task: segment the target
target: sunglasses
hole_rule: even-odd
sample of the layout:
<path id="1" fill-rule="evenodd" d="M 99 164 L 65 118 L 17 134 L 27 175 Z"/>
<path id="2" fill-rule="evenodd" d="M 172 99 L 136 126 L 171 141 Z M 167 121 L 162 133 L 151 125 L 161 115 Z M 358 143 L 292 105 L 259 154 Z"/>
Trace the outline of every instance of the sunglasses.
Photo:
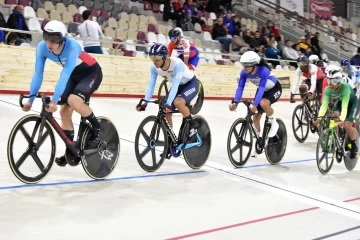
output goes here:
<path id="1" fill-rule="evenodd" d="M 177 37 L 170 37 L 170 40 L 173 41 L 177 40 Z"/>
<path id="2" fill-rule="evenodd" d="M 307 63 L 303 62 L 299 62 L 296 64 L 300 67 L 309 65 Z"/>
<path id="3" fill-rule="evenodd" d="M 152 55 L 154 56 L 149 56 L 149 58 L 153 61 L 158 61 L 163 60 L 163 56 L 161 55 L 154 55 L 156 56 Z"/>

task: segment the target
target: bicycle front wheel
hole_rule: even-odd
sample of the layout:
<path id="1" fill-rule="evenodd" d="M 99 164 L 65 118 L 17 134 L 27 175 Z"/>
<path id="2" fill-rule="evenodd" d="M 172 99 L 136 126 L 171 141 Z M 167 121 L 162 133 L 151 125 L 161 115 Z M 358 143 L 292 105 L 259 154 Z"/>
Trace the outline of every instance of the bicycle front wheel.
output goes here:
<path id="1" fill-rule="evenodd" d="M 244 166 L 247 162 L 250 157 L 252 149 L 253 143 L 253 134 L 249 124 L 244 118 L 240 118 L 235 121 L 231 127 L 228 135 L 227 146 L 228 156 L 233 166 L 239 168 Z"/>
<path id="2" fill-rule="evenodd" d="M 331 169 L 333 165 L 336 155 L 335 151 L 336 145 L 335 137 L 334 136 L 334 132 L 332 128 L 322 129 L 322 133 L 319 137 L 318 144 L 317 142 L 316 157 L 318 170 L 324 175 L 328 173 Z"/>
<path id="3" fill-rule="evenodd" d="M 56 147 L 55 138 L 51 126 L 46 120 L 42 128 L 41 125 L 42 118 L 38 115 L 27 115 L 22 118 L 16 123 L 9 136 L 7 149 L 8 161 L 11 169 L 15 176 L 21 181 L 27 184 L 32 184 L 40 182 L 46 177 L 50 170 L 55 159 Z M 41 138 L 39 138 L 40 132 L 41 134 Z"/>

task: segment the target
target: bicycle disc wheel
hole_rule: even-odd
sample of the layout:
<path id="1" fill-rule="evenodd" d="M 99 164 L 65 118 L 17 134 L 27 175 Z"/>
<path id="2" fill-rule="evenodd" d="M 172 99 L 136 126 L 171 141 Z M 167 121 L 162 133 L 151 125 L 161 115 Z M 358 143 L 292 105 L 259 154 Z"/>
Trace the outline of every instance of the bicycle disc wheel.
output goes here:
<path id="1" fill-rule="evenodd" d="M 199 116 L 194 116 L 192 119 L 198 123 L 199 127 L 197 130 L 202 143 L 200 146 L 195 146 L 187 149 L 183 149 L 183 152 L 184 158 L 188 166 L 193 169 L 199 169 L 207 162 L 211 149 L 211 133 L 210 128 L 207 122 L 203 117 Z M 188 124 L 185 130 L 184 128 L 182 140 L 183 139 L 187 139 L 189 134 L 189 126 Z"/>
<path id="2" fill-rule="evenodd" d="M 344 154 L 344 163 L 346 167 L 349 171 L 351 171 L 356 167 L 358 160 L 358 156 L 354 159 L 350 159 L 350 151 L 349 151 Z M 355 131 L 356 137 L 356 143 L 359 148 L 359 135 L 358 131 L 354 128 L 352 129 Z M 346 140 L 345 146 L 349 143 L 349 139 Z"/>
<path id="3" fill-rule="evenodd" d="M 248 123 L 245 118 L 238 118 L 232 125 L 229 131 L 227 142 L 227 150 L 229 159 L 233 166 L 239 168 L 244 166 L 247 162 L 250 157 L 252 149 L 253 143 L 253 133 Z M 243 150 L 247 148 L 249 150 Z M 236 152 L 239 151 L 239 153 Z"/>
<path id="4" fill-rule="evenodd" d="M 41 117 L 38 115 L 27 115 L 22 118 L 16 123 L 11 132 L 8 141 L 7 152 L 9 165 L 15 176 L 21 181 L 27 184 L 32 184 L 40 182 L 46 177 L 50 170 L 55 159 L 56 147 L 55 138 L 50 124 L 46 121 L 42 130 L 42 138 L 39 139 L 41 121 Z"/>
<path id="5" fill-rule="evenodd" d="M 199 113 L 202 107 L 204 100 L 204 90 L 203 85 L 199 80 L 199 90 L 197 98 L 195 104 L 193 105 L 190 104 L 189 107 L 190 113 L 193 115 L 195 115 Z"/>
<path id="6" fill-rule="evenodd" d="M 279 125 L 279 128 L 275 137 L 269 139 L 268 143 L 265 149 L 265 154 L 268 161 L 270 164 L 274 165 L 278 164 L 282 159 L 285 154 L 287 146 L 287 132 L 286 127 L 284 123 L 281 119 L 277 118 L 276 120 Z"/>
<path id="7" fill-rule="evenodd" d="M 168 139 L 166 129 L 164 125 L 160 123 L 158 117 L 154 116 L 149 116 L 142 121 L 139 126 L 135 136 L 135 153 L 137 160 L 139 164 L 142 169 L 148 172 L 153 172 L 159 169 L 163 163 L 165 159 L 168 146 Z M 150 157 L 147 154 L 151 152 Z"/>
<path id="8" fill-rule="evenodd" d="M 120 141 L 117 129 L 111 121 L 112 120 L 102 116 L 97 117 L 97 118 L 101 126 L 102 132 L 100 137 L 103 143 L 99 143 L 97 147 L 102 148 L 104 143 L 107 149 L 100 151 L 84 156 L 82 156 L 81 161 L 83 167 L 88 176 L 93 179 L 97 180 L 101 180 L 107 178 L 113 171 L 117 164 L 119 156 L 120 150 Z M 88 150 L 93 148 L 95 146 L 87 146 L 87 141 L 91 134 L 91 130 L 88 126 L 85 130 L 81 139 L 81 145 L 80 143 L 81 150 Z"/>
<path id="9" fill-rule="evenodd" d="M 305 108 L 303 104 L 296 106 L 293 112 L 292 119 L 292 126 L 293 132 L 295 137 L 298 142 L 303 143 L 307 138 L 309 133 L 310 125 L 308 116 L 307 116 Z"/>
<path id="10" fill-rule="evenodd" d="M 335 150 L 335 146 L 336 146 L 334 137 L 333 130 L 328 128 L 329 129 L 323 129 L 323 131 L 319 138 L 317 145 L 316 154 L 316 158 L 318 170 L 324 175 L 328 173 L 331 169 L 333 165 L 336 155 Z"/>

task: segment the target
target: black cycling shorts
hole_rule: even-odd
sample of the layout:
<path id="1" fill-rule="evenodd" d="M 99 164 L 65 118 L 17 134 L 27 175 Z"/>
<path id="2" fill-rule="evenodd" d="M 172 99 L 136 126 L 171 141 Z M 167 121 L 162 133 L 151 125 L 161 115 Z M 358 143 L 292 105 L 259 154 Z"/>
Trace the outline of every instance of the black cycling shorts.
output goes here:
<path id="1" fill-rule="evenodd" d="M 277 82 L 274 86 L 274 87 L 264 92 L 263 97 L 261 98 L 265 99 L 264 98 L 270 101 L 270 105 L 276 102 L 277 102 L 280 97 L 282 93 L 282 87 L 278 80 Z M 261 113 L 261 114 L 265 112 L 259 104 L 257 107 L 259 113 Z M 257 90 L 256 95 L 258 91 L 259 90 Z"/>
<path id="2" fill-rule="evenodd" d="M 97 63 L 90 68 L 89 68 L 87 73 L 83 74 L 74 74 L 75 71 L 72 73 L 64 91 L 60 99 L 59 104 L 67 104 L 68 97 L 72 94 L 76 95 L 82 98 L 85 103 L 89 104 L 90 97 L 99 87 L 102 81 L 103 76 L 102 71 L 100 65 Z"/>

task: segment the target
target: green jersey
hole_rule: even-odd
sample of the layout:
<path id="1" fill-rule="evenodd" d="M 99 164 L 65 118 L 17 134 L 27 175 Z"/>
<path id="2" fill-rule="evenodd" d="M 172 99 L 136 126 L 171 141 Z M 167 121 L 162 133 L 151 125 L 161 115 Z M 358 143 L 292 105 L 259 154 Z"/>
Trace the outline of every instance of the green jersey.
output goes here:
<path id="1" fill-rule="evenodd" d="M 340 88 L 337 92 L 333 91 L 328 85 L 325 89 L 322 105 L 319 112 L 319 117 L 320 117 L 324 116 L 327 110 L 330 98 L 334 98 L 336 100 L 341 101 L 341 109 L 340 120 L 343 121 L 346 119 L 348 108 L 349 103 L 352 102 L 356 102 L 358 101 L 351 87 L 348 83 L 342 82 L 340 84 Z"/>

